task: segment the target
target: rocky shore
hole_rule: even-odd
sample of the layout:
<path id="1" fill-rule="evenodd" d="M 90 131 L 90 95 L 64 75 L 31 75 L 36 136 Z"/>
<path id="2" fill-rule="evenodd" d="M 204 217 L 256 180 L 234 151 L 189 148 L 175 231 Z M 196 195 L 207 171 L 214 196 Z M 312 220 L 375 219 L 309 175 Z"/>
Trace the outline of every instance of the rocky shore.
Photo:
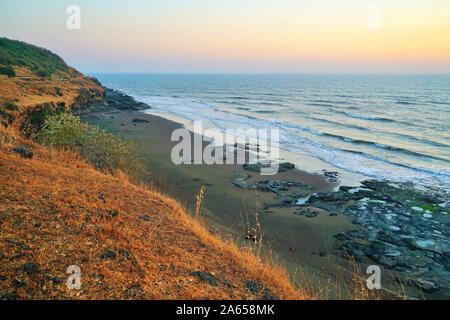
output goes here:
<path id="1" fill-rule="evenodd" d="M 275 193 L 275 203 L 264 203 L 263 212 L 270 212 L 269 207 L 293 207 L 293 214 L 313 218 L 323 213 L 333 217 L 340 215 L 348 217 L 355 226 L 351 231 L 335 233 L 333 253 L 338 257 L 354 259 L 357 263 L 378 265 L 396 273 L 396 281 L 405 286 L 413 286 L 425 293 L 437 293 L 441 296 L 450 297 L 450 234 L 449 230 L 450 220 L 448 214 L 450 207 L 447 194 L 441 190 L 421 188 L 409 183 L 394 183 L 387 181 L 369 180 L 363 181 L 361 187 L 341 186 L 336 192 L 314 193 L 314 188 L 292 181 L 265 180 L 250 183 L 246 181 L 251 176 L 242 174 L 231 182 L 239 188 Z M 325 176 L 335 179 L 335 175 L 325 172 Z"/>
<path id="2" fill-rule="evenodd" d="M 104 95 L 102 101 L 91 105 L 86 105 L 76 113 L 78 114 L 103 113 L 108 113 L 108 114 L 121 111 L 138 111 L 152 108 L 147 104 L 143 103 L 136 100 L 132 97 L 121 92 L 117 90 L 105 87 L 101 87 L 104 89 Z M 99 81 L 94 78 L 91 78 L 97 81 Z"/>

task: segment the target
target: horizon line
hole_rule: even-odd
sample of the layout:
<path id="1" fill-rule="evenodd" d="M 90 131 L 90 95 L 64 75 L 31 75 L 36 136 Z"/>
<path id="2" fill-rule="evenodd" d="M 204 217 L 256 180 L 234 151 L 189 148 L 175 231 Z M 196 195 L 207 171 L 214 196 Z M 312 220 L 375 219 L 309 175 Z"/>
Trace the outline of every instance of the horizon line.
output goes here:
<path id="1" fill-rule="evenodd" d="M 202 75 L 450 75 L 450 72 L 384 72 L 154 72 L 150 71 L 146 72 L 134 72 L 112 71 L 85 71 L 84 74 L 148 74 L 171 74 Z"/>

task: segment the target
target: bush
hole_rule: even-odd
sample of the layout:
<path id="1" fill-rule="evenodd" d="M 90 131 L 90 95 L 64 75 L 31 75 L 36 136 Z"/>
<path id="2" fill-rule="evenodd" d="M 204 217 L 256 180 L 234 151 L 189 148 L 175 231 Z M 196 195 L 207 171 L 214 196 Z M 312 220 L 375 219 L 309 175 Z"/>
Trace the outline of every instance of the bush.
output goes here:
<path id="1" fill-rule="evenodd" d="M 61 96 L 63 96 L 63 92 L 62 92 L 61 88 L 57 87 L 54 87 L 54 88 L 56 95 Z"/>
<path id="2" fill-rule="evenodd" d="M 41 127 L 45 122 L 47 118 L 53 115 L 55 111 L 53 106 L 52 104 L 47 102 L 48 103 L 43 103 L 43 104 L 36 107 L 31 113 L 29 117 L 29 121 L 33 128 L 37 129 Z"/>
<path id="3" fill-rule="evenodd" d="M 3 104 L 0 104 L 0 124 L 7 126 L 13 122 L 15 118 L 15 114 L 8 111 L 19 111 L 19 109 L 17 105 L 13 103 L 9 102 L 7 102 Z"/>
<path id="4" fill-rule="evenodd" d="M 50 75 L 50 73 L 45 70 L 38 70 L 37 72 L 36 70 L 36 75 L 39 77 L 49 77 Z"/>
<path id="5" fill-rule="evenodd" d="M 10 78 L 15 76 L 16 75 L 14 70 L 10 65 L 5 67 L 1 66 L 0 67 L 0 74 L 5 75 L 6 75 Z"/>
<path id="6" fill-rule="evenodd" d="M 43 144 L 67 150 L 77 150 L 82 156 L 93 164 L 96 169 L 112 173 L 117 169 L 133 176 L 137 177 L 143 172 L 144 167 L 138 158 L 138 146 L 131 141 L 124 141 L 105 131 L 96 126 L 90 126 L 80 121 L 79 117 L 65 113 L 60 115 L 56 115 L 49 117 L 42 128 L 34 137 L 39 142 Z"/>
<path id="7" fill-rule="evenodd" d="M 13 111 L 19 111 L 19 107 L 15 104 L 11 102 L 7 102 L 5 103 L 4 103 L 2 108 L 1 109 Z"/>

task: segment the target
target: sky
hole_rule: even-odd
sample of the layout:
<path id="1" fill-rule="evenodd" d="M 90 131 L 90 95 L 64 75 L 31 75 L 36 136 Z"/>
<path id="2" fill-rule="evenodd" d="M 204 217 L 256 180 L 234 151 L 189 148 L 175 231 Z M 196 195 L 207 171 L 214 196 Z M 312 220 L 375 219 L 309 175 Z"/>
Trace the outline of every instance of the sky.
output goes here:
<path id="1" fill-rule="evenodd" d="M 183 0 L 0 0 L 0 36 L 24 41 L 44 47 L 58 54 L 70 65 L 85 73 L 106 72 L 168 72 L 191 73 L 414 73 L 450 73 L 450 0 Z M 69 5 L 77 5 L 80 10 L 80 29 L 67 29 L 67 20 L 72 16 L 66 12 Z"/>

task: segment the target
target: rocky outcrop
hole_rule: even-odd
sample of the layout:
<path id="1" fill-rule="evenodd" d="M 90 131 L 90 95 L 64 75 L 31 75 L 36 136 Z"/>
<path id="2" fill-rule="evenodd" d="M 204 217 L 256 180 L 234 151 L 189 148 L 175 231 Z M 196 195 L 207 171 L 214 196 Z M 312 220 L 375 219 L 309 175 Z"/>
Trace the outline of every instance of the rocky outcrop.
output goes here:
<path id="1" fill-rule="evenodd" d="M 142 102 L 137 101 L 132 97 L 114 89 L 105 88 L 105 97 L 106 103 L 109 108 L 115 108 L 121 110 L 128 110 L 135 111 L 147 109 L 151 108 L 150 106 Z"/>
<path id="2" fill-rule="evenodd" d="M 362 182 L 363 186 L 358 188 L 342 186 L 337 193 L 321 193 L 311 196 L 304 206 L 324 209 L 331 213 L 344 215 L 350 217 L 357 228 L 345 233 L 339 233 L 335 235 L 335 254 L 347 258 L 351 256 L 358 262 L 375 263 L 403 274 L 403 281 L 409 285 L 413 285 L 426 292 L 432 292 L 440 290 L 448 291 L 450 287 L 450 238 L 447 195 L 437 190 L 420 191 L 410 184 L 396 184 L 384 181 L 370 180 Z"/>

